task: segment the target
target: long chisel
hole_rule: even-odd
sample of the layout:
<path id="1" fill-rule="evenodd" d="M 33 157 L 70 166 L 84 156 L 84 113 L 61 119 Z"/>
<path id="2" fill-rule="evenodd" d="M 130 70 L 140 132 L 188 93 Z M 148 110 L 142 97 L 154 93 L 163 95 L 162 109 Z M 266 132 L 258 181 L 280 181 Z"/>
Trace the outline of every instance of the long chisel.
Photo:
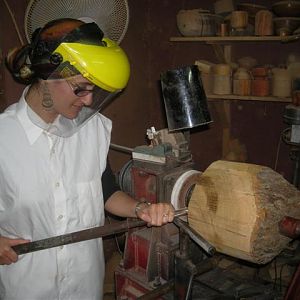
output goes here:
<path id="1" fill-rule="evenodd" d="M 23 244 L 20 244 L 12 247 L 15 252 L 19 255 L 37 251 L 65 245 L 79 242 L 93 239 L 107 236 L 124 232 L 131 228 L 140 227 L 146 225 L 146 222 L 142 220 L 136 220 L 128 221 L 129 220 L 120 222 L 102 226 L 83 230 L 44 239 Z M 188 211 L 186 207 L 175 211 L 175 218 L 186 215 Z"/>

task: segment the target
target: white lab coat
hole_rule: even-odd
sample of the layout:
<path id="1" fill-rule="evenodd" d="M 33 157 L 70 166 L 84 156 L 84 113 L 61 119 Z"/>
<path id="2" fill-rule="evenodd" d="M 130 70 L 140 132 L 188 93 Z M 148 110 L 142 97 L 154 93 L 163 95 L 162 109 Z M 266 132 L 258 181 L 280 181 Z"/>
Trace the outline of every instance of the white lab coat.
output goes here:
<path id="1" fill-rule="evenodd" d="M 27 115 L 27 105 L 24 98 L 25 90 L 19 102 L 9 107 L 0 117 L 0 235 L 12 238 L 20 238 L 29 239 L 33 241 L 104 224 L 104 207 L 101 180 L 101 176 L 106 166 L 106 160 L 110 141 L 111 121 L 102 115 L 98 114 L 89 120 L 79 131 L 69 138 L 65 138 L 49 135 L 31 122 Z M 102 299 L 103 290 L 104 266 L 102 239 L 97 239 L 21 255 L 17 263 L 0 266 L 0 299 L 45 300 L 64 299 L 77 300 Z"/>

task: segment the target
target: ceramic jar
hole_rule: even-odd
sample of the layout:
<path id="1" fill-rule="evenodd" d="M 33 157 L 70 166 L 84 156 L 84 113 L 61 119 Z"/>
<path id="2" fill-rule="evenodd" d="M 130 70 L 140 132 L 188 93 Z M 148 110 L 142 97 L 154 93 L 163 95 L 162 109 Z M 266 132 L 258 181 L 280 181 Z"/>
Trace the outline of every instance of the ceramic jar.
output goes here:
<path id="1" fill-rule="evenodd" d="M 208 61 L 202 60 L 198 60 L 194 62 L 196 63 L 195 64 L 198 68 L 200 72 L 203 85 L 206 94 L 211 94 L 213 91 L 213 70 L 212 72 L 213 67 L 215 64 Z"/>
<path id="2" fill-rule="evenodd" d="M 273 35 L 273 13 L 267 10 L 261 10 L 257 12 L 255 16 L 255 35 L 260 36 L 269 36 Z"/>
<path id="3" fill-rule="evenodd" d="M 261 97 L 268 96 L 270 93 L 270 85 L 269 72 L 269 68 L 265 67 L 256 67 L 251 70 L 252 75 L 251 92 L 252 96 L 257 96 Z"/>
<path id="4" fill-rule="evenodd" d="M 244 11 L 233 11 L 231 14 L 230 21 L 231 31 L 232 35 L 239 35 L 239 32 L 243 32 L 246 28 L 248 24 L 248 12 Z"/>
<path id="5" fill-rule="evenodd" d="M 291 95 L 292 83 L 290 74 L 288 70 L 283 68 L 273 68 L 272 71 L 273 75 L 272 80 L 272 95 L 276 97 L 283 97 L 283 98 L 292 96 Z"/>
<path id="6" fill-rule="evenodd" d="M 238 68 L 234 74 L 233 77 L 233 94 L 235 95 L 246 96 L 251 94 L 251 76 L 249 72 L 246 68 Z"/>
<path id="7" fill-rule="evenodd" d="M 228 95 L 232 93 L 231 73 L 232 73 L 230 65 L 226 64 L 216 64 L 213 68 L 213 74 L 214 78 L 213 87 L 213 93 L 219 95 Z"/>

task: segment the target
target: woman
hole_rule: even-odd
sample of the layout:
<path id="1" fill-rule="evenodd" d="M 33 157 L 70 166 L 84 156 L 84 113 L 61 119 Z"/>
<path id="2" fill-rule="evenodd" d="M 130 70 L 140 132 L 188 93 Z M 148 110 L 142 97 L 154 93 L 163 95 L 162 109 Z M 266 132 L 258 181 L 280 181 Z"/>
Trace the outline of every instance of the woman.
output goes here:
<path id="1" fill-rule="evenodd" d="M 61 19 L 50 22 L 34 33 L 30 44 L 15 52 L 7 58 L 7 65 L 15 80 L 27 85 L 18 103 L 11 105 L 0 117 L 0 265 L 0 299 L 101 299 L 104 274 L 104 265 L 102 240 L 98 239 L 45 250 L 19 256 L 13 251 L 12 246 L 104 224 L 104 209 L 116 215 L 126 217 L 139 217 L 155 227 L 173 221 L 174 209 L 170 204 L 163 203 L 150 205 L 136 201 L 121 191 L 113 181 L 113 176 L 107 162 L 107 157 L 110 141 L 111 121 L 97 112 L 112 98 L 126 86 L 129 76 L 129 65 L 127 57 L 120 47 L 110 40 L 105 38 L 95 23 L 86 23 L 72 19 Z"/>

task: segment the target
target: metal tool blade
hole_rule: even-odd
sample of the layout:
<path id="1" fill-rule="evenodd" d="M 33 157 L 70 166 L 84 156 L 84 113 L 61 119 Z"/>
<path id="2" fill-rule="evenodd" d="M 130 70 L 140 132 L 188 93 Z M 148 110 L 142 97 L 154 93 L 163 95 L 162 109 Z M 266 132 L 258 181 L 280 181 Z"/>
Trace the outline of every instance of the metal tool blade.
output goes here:
<path id="1" fill-rule="evenodd" d="M 15 252 L 19 255 L 51 248 L 84 241 L 116 234 L 124 232 L 131 228 L 141 227 L 146 225 L 146 222 L 141 220 L 130 220 L 125 221 L 116 223 L 93 228 L 82 230 L 75 232 L 70 233 L 44 239 L 23 244 L 17 245 L 12 247 Z M 175 211 L 175 218 L 186 215 L 188 211 L 186 207 Z"/>
<path id="2" fill-rule="evenodd" d="M 210 255 L 213 255 L 216 251 L 215 247 L 212 245 L 206 240 L 197 232 L 190 227 L 187 223 L 179 219 L 174 219 L 174 224 L 176 225 L 187 234 L 188 234 L 191 239 L 196 243 L 204 250 Z"/>

